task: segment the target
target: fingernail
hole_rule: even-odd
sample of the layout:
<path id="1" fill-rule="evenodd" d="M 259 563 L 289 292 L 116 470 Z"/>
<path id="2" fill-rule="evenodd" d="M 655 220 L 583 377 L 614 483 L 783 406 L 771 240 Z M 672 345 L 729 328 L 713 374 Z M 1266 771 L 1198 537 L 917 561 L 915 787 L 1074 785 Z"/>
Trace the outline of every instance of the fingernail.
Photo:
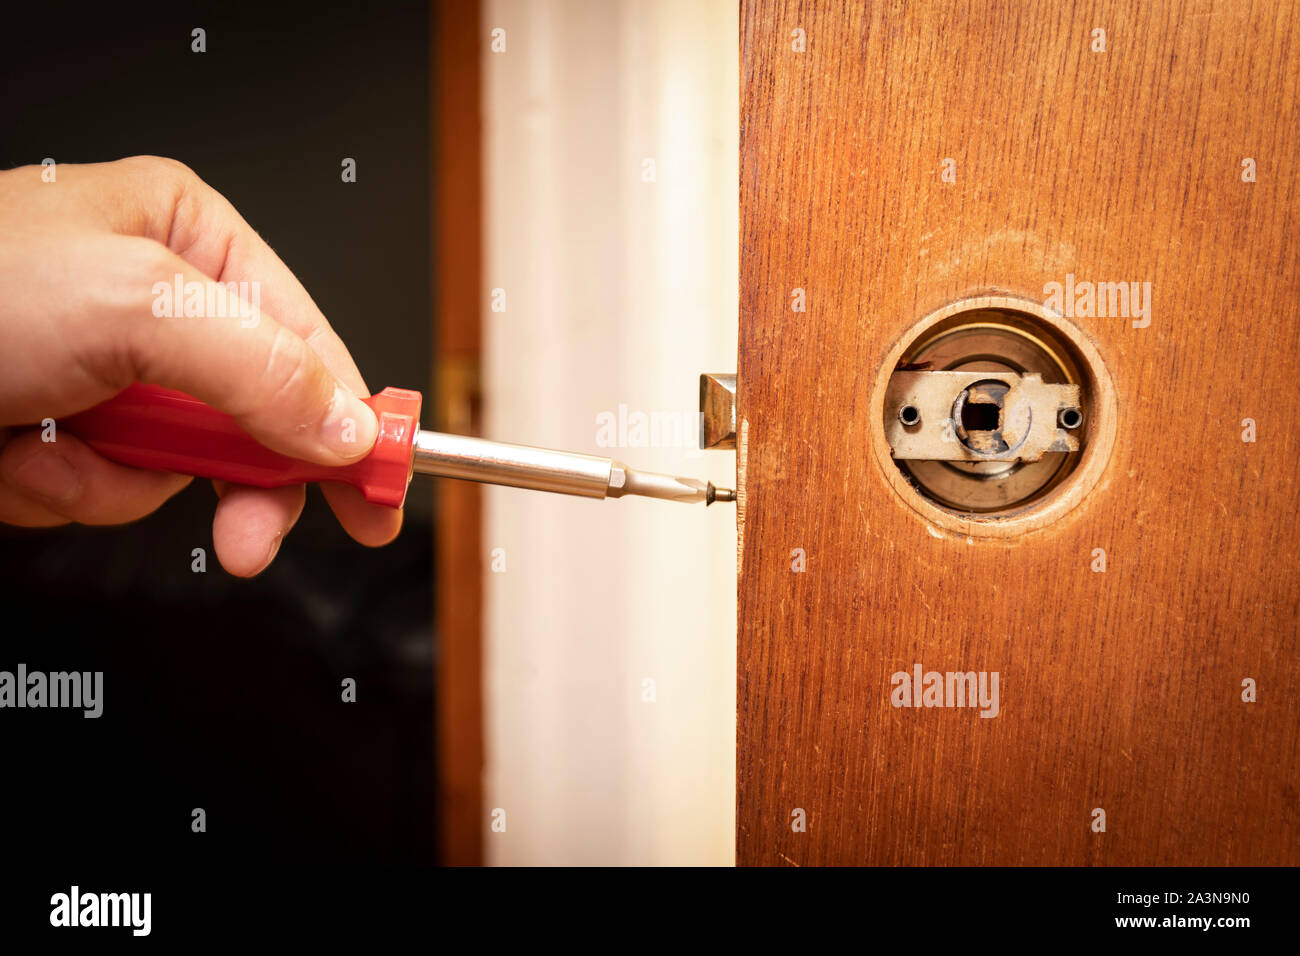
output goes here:
<path id="1" fill-rule="evenodd" d="M 269 566 L 274 560 L 277 555 L 284 538 L 284 532 L 280 532 L 274 538 L 270 546 L 268 554 L 262 566 L 262 570 Z"/>
<path id="2" fill-rule="evenodd" d="M 330 409 L 321 425 L 321 441 L 330 450 L 344 459 L 351 460 L 361 458 L 370 451 L 377 435 L 378 425 L 373 411 L 356 396 L 341 385 L 336 386 Z"/>
<path id="3" fill-rule="evenodd" d="M 43 445 L 9 473 L 10 482 L 40 497 L 62 503 L 69 503 L 79 496 L 82 484 L 80 474 L 67 459 L 50 445 Z"/>

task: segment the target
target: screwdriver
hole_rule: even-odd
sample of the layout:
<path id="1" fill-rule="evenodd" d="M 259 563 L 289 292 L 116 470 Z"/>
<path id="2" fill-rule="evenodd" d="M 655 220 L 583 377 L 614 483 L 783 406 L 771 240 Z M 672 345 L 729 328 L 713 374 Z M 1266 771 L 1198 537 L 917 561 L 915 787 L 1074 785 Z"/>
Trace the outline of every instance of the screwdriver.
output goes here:
<path id="1" fill-rule="evenodd" d="M 378 435 L 370 453 L 359 461 L 340 467 L 323 466 L 281 455 L 262 446 L 227 415 L 182 392 L 137 382 L 105 402 L 69 418 L 63 425 L 105 457 L 123 464 L 266 488 L 321 481 L 339 481 L 358 487 L 367 501 L 396 508 L 403 504 L 412 475 L 416 473 L 595 498 L 618 498 L 630 495 L 692 503 L 736 500 L 734 490 L 715 487 L 711 482 L 639 471 L 607 458 L 423 430 L 418 427 L 422 396 L 416 391 L 390 387 L 364 400 L 379 419 Z"/>

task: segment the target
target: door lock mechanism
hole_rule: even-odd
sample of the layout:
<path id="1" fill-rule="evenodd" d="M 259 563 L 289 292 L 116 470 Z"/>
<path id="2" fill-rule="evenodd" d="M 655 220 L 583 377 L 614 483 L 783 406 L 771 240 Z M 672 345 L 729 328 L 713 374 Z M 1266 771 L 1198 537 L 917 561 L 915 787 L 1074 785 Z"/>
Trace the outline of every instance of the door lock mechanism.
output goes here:
<path id="1" fill-rule="evenodd" d="M 896 460 L 980 462 L 1037 462 L 1048 452 L 1076 452 L 1080 445 L 1072 433 L 1084 422 L 1078 384 L 1046 384 L 1039 373 L 1019 374 L 983 371 L 927 371 L 899 370 L 891 376 L 886 393 L 886 409 L 893 412 L 886 421 L 886 438 Z"/>
<path id="2" fill-rule="evenodd" d="M 737 433 L 736 408 L 737 376 L 733 373 L 702 373 L 699 378 L 699 403 L 701 423 L 700 438 L 700 449 L 735 450 Z"/>
<path id="3" fill-rule="evenodd" d="M 956 301 L 923 319 L 884 358 L 873 396 L 876 452 L 888 466 L 887 479 L 908 500 L 918 495 L 925 513 L 942 522 L 955 515 L 957 526 L 1000 535 L 1037 520 L 1036 515 L 1057 514 L 1094 484 L 1114 439 L 1114 391 L 1094 346 L 1068 322 L 1035 301 L 991 296 Z M 1006 531 L 992 531 L 992 522 L 1005 522 Z"/>

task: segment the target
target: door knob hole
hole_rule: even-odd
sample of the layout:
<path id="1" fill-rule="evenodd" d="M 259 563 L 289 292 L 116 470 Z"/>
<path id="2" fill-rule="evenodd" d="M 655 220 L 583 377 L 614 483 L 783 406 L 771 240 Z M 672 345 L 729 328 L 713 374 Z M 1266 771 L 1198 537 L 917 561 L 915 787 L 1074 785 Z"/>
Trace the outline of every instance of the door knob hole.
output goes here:
<path id="1" fill-rule="evenodd" d="M 958 302 L 924 319 L 893 350 L 875 390 L 877 451 L 892 485 L 926 516 L 970 532 L 1002 536 L 1042 522 L 1094 485 L 1114 442 L 1116 397 L 1096 347 L 1069 322 L 1037 303 L 999 295 Z"/>

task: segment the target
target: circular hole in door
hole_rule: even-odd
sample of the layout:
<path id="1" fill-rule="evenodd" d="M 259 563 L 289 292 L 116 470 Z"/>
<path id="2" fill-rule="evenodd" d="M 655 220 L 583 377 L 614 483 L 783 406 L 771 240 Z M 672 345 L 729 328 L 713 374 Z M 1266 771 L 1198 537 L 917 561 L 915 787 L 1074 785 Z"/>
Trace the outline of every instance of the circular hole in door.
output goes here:
<path id="1" fill-rule="evenodd" d="M 1039 525 L 1072 506 L 1095 483 L 1114 442 L 1116 402 L 1109 377 L 1094 346 L 1077 328 L 1037 303 L 1006 297 L 985 297 L 958 302 L 921 321 L 894 349 L 875 391 L 878 425 L 875 444 L 894 485 L 916 508 L 939 523 L 967 533 L 998 535 L 1016 533 Z M 1078 445 L 1078 451 L 1047 451 L 1036 460 L 895 460 L 884 436 L 887 417 L 895 419 L 912 431 L 926 427 L 915 407 L 885 407 L 885 387 L 891 374 L 899 370 L 979 373 L 980 379 L 961 393 L 946 424 L 965 445 L 999 433 L 1004 411 L 998 403 L 1007 386 L 997 376 L 1039 375 L 1046 385 L 1078 385 L 1079 407 L 1061 408 L 1054 423 Z M 989 445 L 989 454 L 1006 453 L 1006 445 Z"/>

